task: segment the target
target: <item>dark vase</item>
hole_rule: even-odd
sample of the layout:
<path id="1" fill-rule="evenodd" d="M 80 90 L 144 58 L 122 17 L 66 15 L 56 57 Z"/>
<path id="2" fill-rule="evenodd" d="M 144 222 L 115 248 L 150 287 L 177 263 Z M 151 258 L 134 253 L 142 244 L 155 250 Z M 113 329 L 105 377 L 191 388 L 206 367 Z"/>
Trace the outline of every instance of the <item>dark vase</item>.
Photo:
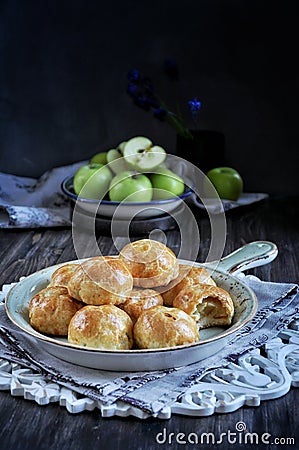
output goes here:
<path id="1" fill-rule="evenodd" d="M 188 139 L 177 134 L 176 147 L 176 155 L 192 163 L 205 173 L 212 168 L 223 166 L 225 165 L 225 138 L 223 134 L 217 131 L 203 130 L 191 130 L 194 139 Z"/>

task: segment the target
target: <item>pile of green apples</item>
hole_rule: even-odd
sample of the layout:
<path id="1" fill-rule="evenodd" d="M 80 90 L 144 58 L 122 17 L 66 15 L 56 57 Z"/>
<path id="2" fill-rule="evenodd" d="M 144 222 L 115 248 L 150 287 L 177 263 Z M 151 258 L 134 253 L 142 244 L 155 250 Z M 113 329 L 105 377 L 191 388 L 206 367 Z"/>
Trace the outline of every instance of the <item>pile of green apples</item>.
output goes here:
<path id="1" fill-rule="evenodd" d="M 81 166 L 74 176 L 73 187 L 76 194 L 84 198 L 100 200 L 107 197 L 110 201 L 117 202 L 127 201 L 132 202 L 149 202 L 153 200 L 160 200 L 178 196 L 184 192 L 185 186 L 183 179 L 163 165 L 167 156 L 166 152 L 162 147 L 153 144 L 151 140 L 146 137 L 141 136 L 137 136 L 121 143 L 114 148 L 104 152 L 98 153 L 91 158 L 88 164 Z"/>

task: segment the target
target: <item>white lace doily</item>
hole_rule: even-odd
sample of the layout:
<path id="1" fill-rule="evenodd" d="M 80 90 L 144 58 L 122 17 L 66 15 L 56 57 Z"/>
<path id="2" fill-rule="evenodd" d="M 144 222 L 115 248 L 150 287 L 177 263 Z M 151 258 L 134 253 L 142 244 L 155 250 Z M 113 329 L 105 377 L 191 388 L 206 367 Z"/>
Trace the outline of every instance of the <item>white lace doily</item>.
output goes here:
<path id="1" fill-rule="evenodd" d="M 278 398 L 286 394 L 292 387 L 299 387 L 299 320 L 294 320 L 287 329 L 282 330 L 280 334 L 262 347 L 239 358 L 237 363 L 232 363 L 224 368 L 214 370 L 204 376 L 201 381 L 189 388 L 180 400 L 163 409 L 157 418 L 168 419 L 173 414 L 193 416 L 207 416 L 217 413 L 227 413 L 235 411 L 244 405 L 251 406 L 259 406 L 261 401 Z M 34 401 L 40 405 L 46 405 L 50 403 L 58 403 L 70 412 L 75 414 L 85 411 L 91 411 L 97 408 L 103 417 L 122 416 L 134 416 L 144 420 L 150 415 L 135 407 L 119 401 L 107 407 L 100 402 L 81 395 L 71 390 L 47 380 L 41 375 L 32 370 L 0 358 L 0 390 L 9 391 L 12 396 L 21 396 L 28 400 Z M 2 294 L 11 286 L 5 285 Z"/>

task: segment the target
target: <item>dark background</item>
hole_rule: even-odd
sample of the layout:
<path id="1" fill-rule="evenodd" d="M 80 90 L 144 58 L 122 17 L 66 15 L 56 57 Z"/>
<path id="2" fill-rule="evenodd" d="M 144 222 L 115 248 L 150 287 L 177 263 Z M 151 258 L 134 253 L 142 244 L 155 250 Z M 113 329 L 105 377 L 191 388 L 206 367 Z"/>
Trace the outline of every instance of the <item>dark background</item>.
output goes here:
<path id="1" fill-rule="evenodd" d="M 226 140 L 226 163 L 236 168 L 243 175 L 246 191 L 263 191 L 276 194 L 298 194 L 298 74 L 297 70 L 298 48 L 297 30 L 298 18 L 296 1 L 185 0 L 181 2 L 166 0 L 145 2 L 134 0 L 102 2 L 98 1 L 45 1 L 1 0 L 0 5 L 0 170 L 26 176 L 38 176 L 49 168 L 85 159 L 98 151 L 105 150 L 135 135 L 146 135 L 170 152 L 175 152 L 175 133 L 167 124 L 162 123 L 134 105 L 126 92 L 126 74 L 132 68 L 140 69 L 152 78 L 161 96 L 170 98 L 172 87 L 163 73 L 163 60 L 168 57 L 175 57 L 180 69 L 180 95 L 183 104 L 196 95 L 201 101 L 200 128 L 224 132 Z"/>

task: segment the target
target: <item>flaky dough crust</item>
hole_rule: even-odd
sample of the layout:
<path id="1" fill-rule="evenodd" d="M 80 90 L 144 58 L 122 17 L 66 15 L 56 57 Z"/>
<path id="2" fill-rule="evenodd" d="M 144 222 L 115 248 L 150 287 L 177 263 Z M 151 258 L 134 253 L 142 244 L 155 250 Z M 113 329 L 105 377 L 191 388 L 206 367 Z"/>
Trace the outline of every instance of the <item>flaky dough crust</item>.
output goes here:
<path id="1" fill-rule="evenodd" d="M 127 298 L 125 302 L 120 306 L 131 318 L 134 324 L 143 311 L 155 306 L 159 305 L 163 305 L 163 298 L 159 293 L 152 289 L 138 289 L 134 288 Z"/>
<path id="2" fill-rule="evenodd" d="M 176 257 L 172 250 L 160 242 L 148 239 L 143 239 L 128 244 L 120 251 L 120 257 L 125 263 L 129 269 L 133 277 L 134 282 L 134 286 L 146 288 L 151 288 L 161 286 L 165 286 L 178 276 L 179 265 Z"/>
<path id="3" fill-rule="evenodd" d="M 182 289 L 188 286 L 192 286 L 201 283 L 217 286 L 215 282 L 210 275 L 208 271 L 204 268 L 189 265 L 185 264 L 179 264 L 179 274 L 177 278 L 170 283 L 169 288 L 162 292 L 163 301 L 166 306 L 173 306 L 173 300 Z"/>
<path id="4" fill-rule="evenodd" d="M 66 336 L 68 332 L 68 326 L 71 319 L 77 311 L 83 307 L 82 303 L 70 297 L 66 288 L 61 286 L 49 286 L 42 290 L 34 296 L 32 298 L 29 303 L 29 321 L 31 326 L 39 332 L 51 335 Z"/>
<path id="5" fill-rule="evenodd" d="M 196 320 L 200 329 L 215 326 L 230 325 L 234 314 L 234 306 L 233 301 L 228 292 L 219 287 L 201 283 L 193 286 L 188 286 L 181 290 L 173 301 L 173 306 L 184 311 Z"/>
<path id="6" fill-rule="evenodd" d="M 65 264 L 58 268 L 54 271 L 51 277 L 50 285 L 53 286 L 62 286 L 67 287 L 69 281 L 71 277 L 75 271 L 78 267 L 78 264 L 74 264 L 70 263 L 71 264 Z"/>
<path id="7" fill-rule="evenodd" d="M 102 349 L 117 350 L 122 350 L 131 349 L 133 344 L 133 337 L 132 333 L 133 325 L 129 316 L 119 308 L 113 305 L 107 305 L 97 306 L 89 305 L 84 307 L 74 315 L 69 325 L 68 340 L 70 343 L 82 346 Z"/>
<path id="8" fill-rule="evenodd" d="M 144 349 L 170 347 L 195 343 L 199 341 L 199 333 L 197 325 L 193 318 L 180 309 L 161 306 L 156 306 L 143 312 L 139 317 L 134 326 L 134 336 L 137 346 Z"/>
<path id="9" fill-rule="evenodd" d="M 115 258 L 97 257 L 88 260 L 79 265 L 78 269 L 72 275 L 68 283 L 68 290 L 70 295 L 75 298 L 82 301 L 87 304 L 94 305 L 113 304 L 118 305 L 124 302 L 126 297 L 131 291 L 133 287 L 133 279 L 131 274 L 122 260 Z"/>

